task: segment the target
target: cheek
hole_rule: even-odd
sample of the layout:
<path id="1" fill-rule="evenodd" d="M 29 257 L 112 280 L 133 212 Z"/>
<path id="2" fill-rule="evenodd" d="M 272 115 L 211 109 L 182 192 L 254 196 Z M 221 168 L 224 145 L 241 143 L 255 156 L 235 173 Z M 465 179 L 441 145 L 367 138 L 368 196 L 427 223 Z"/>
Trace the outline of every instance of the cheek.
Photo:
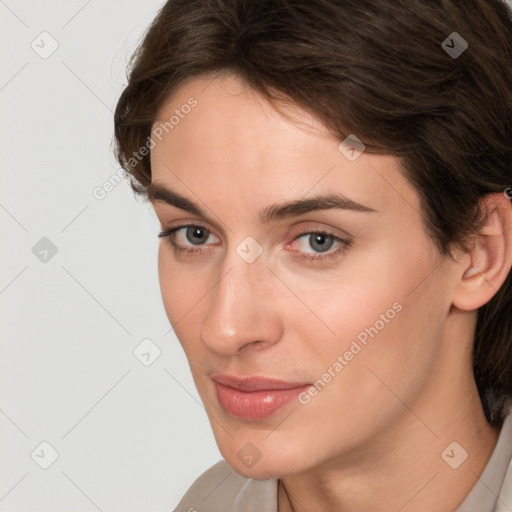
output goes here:
<path id="1" fill-rule="evenodd" d="M 158 253 L 158 274 L 161 294 L 164 306 L 165 309 L 170 322 L 174 325 L 178 316 L 176 312 L 176 305 L 177 307 L 175 290 L 176 282 L 176 277 L 170 269 L 167 259 L 167 254 L 168 249 L 163 246 L 165 242 L 161 240 Z"/>
<path id="2" fill-rule="evenodd" d="M 370 396 L 375 389 L 382 386 L 377 377 L 398 387 L 409 384 L 413 376 L 418 382 L 427 375 L 428 369 L 434 362 L 442 336 L 443 315 L 447 306 L 440 297 L 443 292 L 436 281 L 436 272 L 425 280 L 434 264 L 423 241 L 419 239 L 410 245 L 407 254 L 401 253 L 399 243 L 358 254 L 358 258 L 346 262 L 342 276 L 322 285 L 297 281 L 295 290 L 306 298 L 314 314 L 290 315 L 288 324 L 294 325 L 296 338 L 301 340 L 302 348 L 301 352 L 308 355 L 318 378 L 327 372 L 334 373 L 342 388 L 347 389 L 346 384 L 357 382 L 357 390 L 352 394 L 352 398 Z"/>
<path id="3" fill-rule="evenodd" d="M 204 271 L 191 272 L 185 272 L 181 265 L 175 263 L 170 249 L 162 240 L 158 253 L 158 274 L 163 305 L 170 323 L 177 338 L 183 348 L 192 368 L 198 358 L 197 354 L 202 345 L 195 342 L 200 339 L 204 312 L 204 307 L 206 296 L 213 285 Z"/>
<path id="4" fill-rule="evenodd" d="M 396 272 L 398 258 L 396 254 L 383 248 L 358 252 L 354 256 L 350 255 L 340 263 L 339 269 L 325 275 L 317 274 L 316 279 L 300 275 L 286 276 L 286 280 L 295 293 L 294 297 L 289 297 L 289 301 L 297 301 L 296 297 L 302 299 L 307 308 L 297 303 L 294 310 L 289 303 L 287 308 L 283 306 L 282 311 L 289 310 L 289 323 L 297 327 L 297 334 L 308 333 L 301 339 L 321 337 L 322 343 L 311 343 L 311 347 L 329 351 L 330 346 L 338 352 L 348 350 L 351 341 L 357 339 L 364 344 L 366 339 L 370 339 L 369 330 L 375 333 L 374 325 L 380 333 L 389 330 L 389 325 L 397 320 L 400 315 L 398 310 L 407 292 L 411 278 L 402 264 L 401 272 Z"/>
<path id="5" fill-rule="evenodd" d="M 406 410 L 403 404 L 412 404 L 428 384 L 435 367 L 440 348 L 442 310 L 434 308 L 425 313 L 425 306 L 431 302 L 432 294 L 408 296 L 397 289 L 387 295 L 357 303 L 347 300 L 338 301 L 343 310 L 336 316 L 329 317 L 337 336 L 324 337 L 311 344 L 314 334 L 310 324 L 308 331 L 305 324 L 297 327 L 302 332 L 304 347 L 307 343 L 311 350 L 304 349 L 303 356 L 309 361 L 316 391 L 310 398 L 304 396 L 297 417 L 296 434 L 314 440 L 311 450 L 320 453 L 325 447 L 325 439 L 335 440 L 335 444 L 346 443 L 344 449 L 357 444 L 383 428 Z M 324 432 L 323 441 L 319 439 L 318 431 Z M 379 319 L 381 313 L 387 321 Z"/>
<path id="6" fill-rule="evenodd" d="M 195 280 L 190 280 L 185 273 L 180 270 L 173 261 L 171 254 L 171 248 L 166 246 L 166 241 L 162 240 L 158 253 L 158 271 L 160 287 L 163 303 L 168 319 L 175 330 L 179 329 L 187 320 L 187 312 L 191 311 L 193 304 L 199 300 L 201 290 L 199 288 L 200 283 Z"/>

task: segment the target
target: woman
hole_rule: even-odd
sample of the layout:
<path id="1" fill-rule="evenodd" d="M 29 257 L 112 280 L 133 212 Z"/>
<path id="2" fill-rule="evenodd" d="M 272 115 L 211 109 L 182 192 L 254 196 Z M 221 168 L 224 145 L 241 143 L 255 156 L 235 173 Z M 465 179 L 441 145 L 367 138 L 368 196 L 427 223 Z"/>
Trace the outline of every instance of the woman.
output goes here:
<path id="1" fill-rule="evenodd" d="M 200 476 L 183 497 L 176 511 L 342 511 L 487 512 L 512 510 L 512 415 L 512 205 L 512 21 L 507 6 L 501 0 L 260 0 L 169 0 L 160 11 L 134 56 L 127 85 L 115 112 L 116 152 L 135 192 L 150 201 L 162 226 L 158 263 L 162 297 L 168 317 L 185 352 L 223 459 Z"/>

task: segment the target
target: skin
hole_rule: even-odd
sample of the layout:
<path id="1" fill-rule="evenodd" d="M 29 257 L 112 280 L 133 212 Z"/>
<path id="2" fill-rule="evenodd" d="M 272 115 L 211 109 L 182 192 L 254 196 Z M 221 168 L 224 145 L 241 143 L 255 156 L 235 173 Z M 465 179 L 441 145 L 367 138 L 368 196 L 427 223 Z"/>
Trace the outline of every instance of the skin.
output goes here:
<path id="1" fill-rule="evenodd" d="M 222 457 L 240 474 L 255 479 L 280 478 L 279 510 L 409 512 L 453 511 L 471 490 L 493 451 L 500 431 L 486 422 L 472 373 L 470 358 L 477 308 L 486 303 L 502 285 L 512 265 L 511 203 L 503 194 L 491 194 L 485 198 L 490 220 L 467 253 L 453 250 L 457 261 L 441 256 L 426 233 L 420 217 L 418 195 L 400 173 L 396 157 L 364 153 L 351 162 L 338 149 L 339 142 L 315 118 L 293 105 L 281 105 L 279 111 L 233 75 L 191 78 L 168 100 L 158 116 L 165 121 L 192 96 L 198 103 L 151 151 L 153 182 L 165 185 L 199 205 L 206 213 L 205 218 L 159 201 L 152 203 L 163 230 L 196 223 L 208 230 L 203 252 L 188 256 L 175 252 L 169 237 L 161 238 L 158 259 L 161 292 L 167 315 L 184 350 Z M 397 302 L 403 307 L 306 406 L 295 400 L 264 420 L 246 421 L 230 416 L 218 404 L 211 373 L 272 377 L 293 382 L 315 383 L 350 346 L 352 341 Z M 261 223 L 256 214 L 267 206 L 334 190 L 377 211 L 365 212 L 332 209 L 312 212 L 269 223 Z M 303 261 L 299 256 L 320 253 L 308 241 L 311 230 L 323 230 L 351 241 L 350 248 L 325 261 Z M 252 263 L 245 262 L 235 249 L 248 235 L 257 240 L 264 252 Z M 469 455 L 457 469 L 450 467 L 440 455 L 455 440 Z M 250 468 L 236 454 L 250 442 L 258 448 L 262 458 Z M 184 249 L 196 248 L 181 229 L 174 242 Z M 340 248 L 335 241 L 328 253 Z"/>

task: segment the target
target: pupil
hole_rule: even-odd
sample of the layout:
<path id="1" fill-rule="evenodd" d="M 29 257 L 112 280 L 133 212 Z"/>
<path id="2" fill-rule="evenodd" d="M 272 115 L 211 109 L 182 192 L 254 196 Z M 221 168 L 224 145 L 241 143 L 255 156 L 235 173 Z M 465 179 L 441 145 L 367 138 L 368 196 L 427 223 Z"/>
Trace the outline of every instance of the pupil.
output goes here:
<path id="1" fill-rule="evenodd" d="M 310 244 L 313 249 L 323 252 L 330 249 L 333 243 L 333 239 L 327 236 L 328 235 L 316 233 L 310 235 Z M 325 241 L 329 238 L 330 243 Z"/>
<path id="2" fill-rule="evenodd" d="M 190 242 L 197 245 L 203 243 L 207 240 L 208 236 L 206 229 L 199 227 L 192 227 L 188 228 L 186 233 L 187 239 Z"/>

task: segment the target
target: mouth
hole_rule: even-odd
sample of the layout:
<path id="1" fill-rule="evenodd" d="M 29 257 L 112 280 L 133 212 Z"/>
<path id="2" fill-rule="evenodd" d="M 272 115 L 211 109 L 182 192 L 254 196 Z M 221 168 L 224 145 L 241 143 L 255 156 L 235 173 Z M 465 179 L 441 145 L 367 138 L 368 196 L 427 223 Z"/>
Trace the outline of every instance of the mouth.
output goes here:
<path id="1" fill-rule="evenodd" d="M 247 420 L 260 420 L 273 414 L 292 400 L 299 394 L 309 388 L 313 384 L 300 382 L 287 382 L 280 380 L 262 377 L 251 377 L 241 378 L 224 375 L 213 375 L 213 379 L 219 403 L 226 413 L 237 418 Z"/>

